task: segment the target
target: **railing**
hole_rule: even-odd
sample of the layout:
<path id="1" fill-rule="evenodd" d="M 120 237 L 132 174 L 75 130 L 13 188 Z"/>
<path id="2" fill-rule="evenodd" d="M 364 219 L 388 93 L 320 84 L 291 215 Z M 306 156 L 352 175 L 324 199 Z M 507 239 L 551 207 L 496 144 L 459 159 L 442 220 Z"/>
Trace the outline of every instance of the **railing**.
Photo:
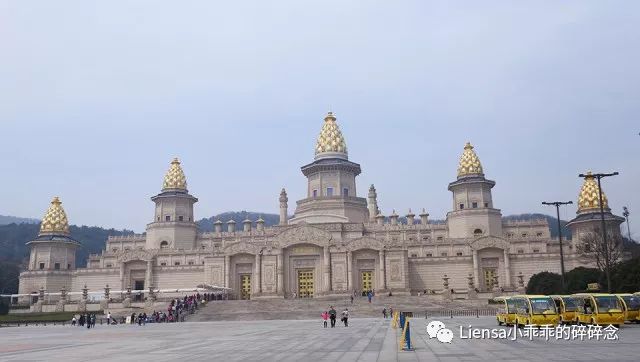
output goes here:
<path id="1" fill-rule="evenodd" d="M 498 311 L 498 309 L 492 308 L 479 308 L 475 309 L 434 309 L 419 311 L 413 311 L 412 313 L 414 318 L 440 318 L 445 317 L 449 318 L 460 317 L 494 317 Z"/>

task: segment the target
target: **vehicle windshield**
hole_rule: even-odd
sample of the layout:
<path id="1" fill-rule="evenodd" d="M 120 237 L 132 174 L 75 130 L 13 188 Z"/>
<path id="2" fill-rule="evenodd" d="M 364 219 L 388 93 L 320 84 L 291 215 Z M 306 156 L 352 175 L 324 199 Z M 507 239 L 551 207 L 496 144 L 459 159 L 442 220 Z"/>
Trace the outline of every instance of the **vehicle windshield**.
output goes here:
<path id="1" fill-rule="evenodd" d="M 570 312 L 577 311 L 579 306 L 579 301 L 575 298 L 567 297 L 569 298 L 562 298 L 565 306 L 565 311 Z"/>
<path id="2" fill-rule="evenodd" d="M 593 298 L 597 301 L 596 302 L 597 306 L 600 313 L 604 313 L 614 309 L 620 310 L 622 309 L 620 303 L 619 299 L 615 296 L 597 296 Z"/>
<path id="3" fill-rule="evenodd" d="M 550 298 L 531 298 L 530 301 L 532 308 L 532 314 L 543 314 L 546 310 L 551 312 L 556 313 L 556 307 L 554 301 Z"/>
<path id="4" fill-rule="evenodd" d="M 516 309 L 517 309 L 516 302 L 513 300 L 507 300 L 507 313 L 512 314 L 513 314 L 517 312 Z"/>
<path id="5" fill-rule="evenodd" d="M 640 311 L 640 297 L 634 296 L 625 296 L 621 297 L 623 298 L 627 307 L 627 310 L 632 311 Z"/>

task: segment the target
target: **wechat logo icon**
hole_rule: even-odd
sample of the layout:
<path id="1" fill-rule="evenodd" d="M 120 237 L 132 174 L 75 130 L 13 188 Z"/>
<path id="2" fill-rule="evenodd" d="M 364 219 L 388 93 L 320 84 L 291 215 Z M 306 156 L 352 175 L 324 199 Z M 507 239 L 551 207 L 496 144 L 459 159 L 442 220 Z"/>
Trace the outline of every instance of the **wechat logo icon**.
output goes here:
<path id="1" fill-rule="evenodd" d="M 435 338 L 442 343 L 447 343 L 451 344 L 453 337 L 453 331 L 446 328 L 444 323 L 440 321 L 431 321 L 427 326 L 427 332 L 430 338 Z"/>

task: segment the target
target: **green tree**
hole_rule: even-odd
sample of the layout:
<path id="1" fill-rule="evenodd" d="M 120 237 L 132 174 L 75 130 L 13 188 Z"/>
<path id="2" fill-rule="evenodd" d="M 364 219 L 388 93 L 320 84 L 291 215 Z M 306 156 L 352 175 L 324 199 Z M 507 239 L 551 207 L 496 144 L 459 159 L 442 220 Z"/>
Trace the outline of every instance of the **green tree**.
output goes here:
<path id="1" fill-rule="evenodd" d="M 620 263 L 612 270 L 611 280 L 612 284 L 612 290 L 615 292 L 622 292 L 631 293 L 640 291 L 640 256 Z"/>
<path id="2" fill-rule="evenodd" d="M 603 275 L 601 271 L 595 268 L 578 267 L 566 273 L 565 272 L 565 277 L 567 292 L 571 293 L 582 292 L 586 291 L 588 283 L 596 283 L 603 279 Z"/>
<path id="3" fill-rule="evenodd" d="M 529 280 L 526 290 L 526 294 L 539 294 L 544 295 L 559 294 L 563 294 L 562 289 L 562 283 L 560 274 L 545 271 L 533 275 Z"/>

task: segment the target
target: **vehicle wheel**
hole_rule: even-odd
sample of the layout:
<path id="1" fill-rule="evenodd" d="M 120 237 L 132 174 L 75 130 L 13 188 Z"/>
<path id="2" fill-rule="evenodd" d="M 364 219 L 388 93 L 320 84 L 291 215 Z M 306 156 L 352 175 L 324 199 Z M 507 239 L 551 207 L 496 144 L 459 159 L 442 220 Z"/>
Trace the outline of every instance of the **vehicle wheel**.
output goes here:
<path id="1" fill-rule="evenodd" d="M 503 323 L 498 319 L 497 322 L 499 326 L 502 326 Z"/>
<path id="2" fill-rule="evenodd" d="M 592 325 L 597 325 L 596 321 L 594 320 L 596 319 L 592 319 L 591 322 Z"/>

